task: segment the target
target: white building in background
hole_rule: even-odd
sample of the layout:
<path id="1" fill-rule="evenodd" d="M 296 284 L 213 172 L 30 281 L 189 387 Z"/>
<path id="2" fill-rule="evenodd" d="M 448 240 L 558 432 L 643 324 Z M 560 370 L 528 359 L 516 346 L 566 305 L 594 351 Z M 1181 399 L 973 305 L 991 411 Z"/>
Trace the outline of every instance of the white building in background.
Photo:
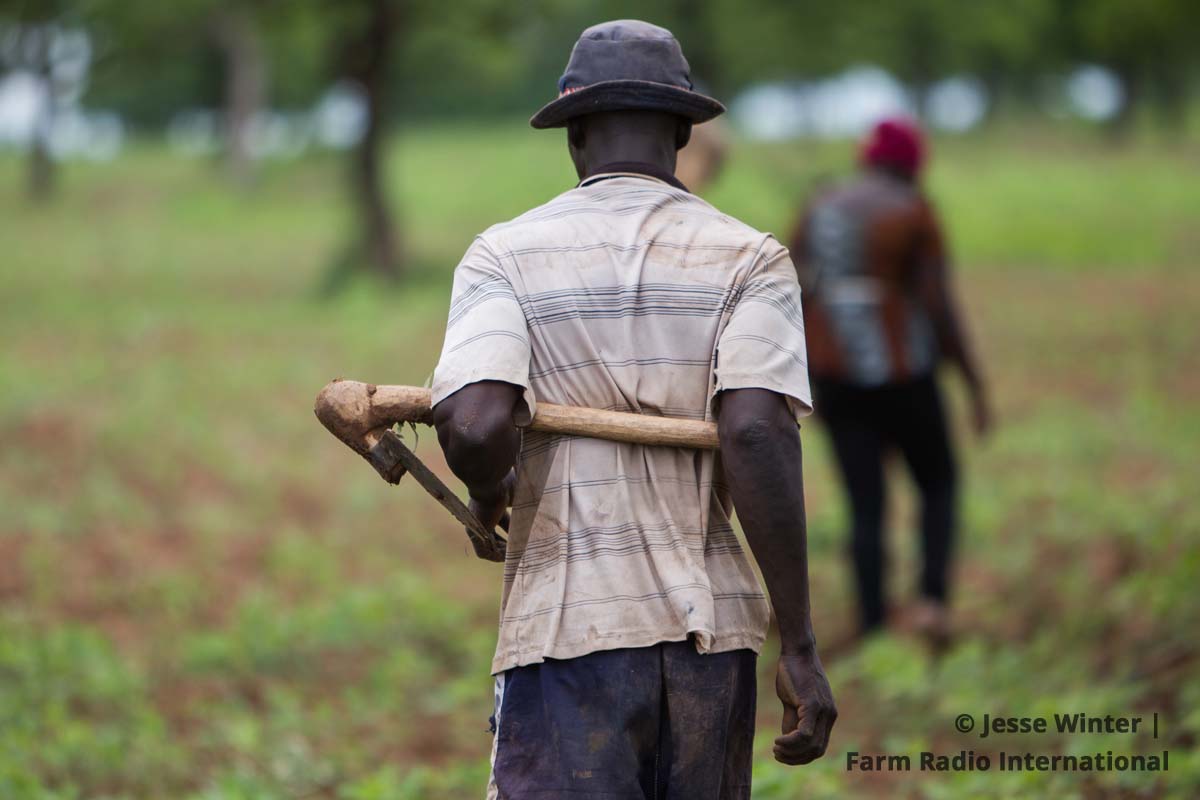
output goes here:
<path id="1" fill-rule="evenodd" d="M 1085 65 L 1078 68 L 1067 77 L 1065 84 L 1065 93 L 1071 112 L 1088 120 L 1101 121 L 1110 119 L 1119 112 L 1125 100 L 1123 87 L 1121 81 L 1113 71 L 1099 65 Z"/>
<path id="2" fill-rule="evenodd" d="M 328 89 L 312 110 L 313 136 L 319 145 L 333 149 L 348 149 L 359 143 L 365 134 L 369 120 L 369 114 L 365 95 L 359 86 L 351 82 L 341 82 Z"/>
<path id="3" fill-rule="evenodd" d="M 119 115 L 109 111 L 85 110 L 81 104 L 91 64 L 92 52 L 90 37 L 82 30 L 51 28 L 45 34 L 51 37 L 49 47 L 50 77 L 45 77 L 29 69 L 18 67 L 0 75 L 0 147 L 27 150 L 39 135 L 44 135 L 49 154 L 56 159 L 81 158 L 92 160 L 108 160 L 119 154 L 125 139 L 125 127 Z M 9 32 L 0 45 L 0 63 L 20 63 L 17 34 Z"/>
<path id="4" fill-rule="evenodd" d="M 114 112 L 84 110 L 75 99 L 56 102 L 51 116 L 47 140 L 49 153 L 56 159 L 80 158 L 97 161 L 109 160 L 119 154 L 125 141 L 125 126 L 120 116 Z M 0 77 L 0 148 L 27 150 L 38 133 L 47 106 L 51 103 L 51 95 L 43 79 L 30 72 L 16 71 Z"/>
<path id="5" fill-rule="evenodd" d="M 350 148 L 357 144 L 365 133 L 368 117 L 366 102 L 361 91 L 351 83 L 339 83 L 328 89 L 310 110 L 287 112 L 269 109 L 262 110 L 253 115 L 248 133 L 250 152 L 257 159 L 296 157 L 312 147 L 341 150 Z M 169 121 L 166 131 L 168 145 L 175 152 L 188 156 L 209 156 L 221 150 L 223 131 L 221 114 L 211 109 L 193 108 L 178 112 Z"/>
<path id="6" fill-rule="evenodd" d="M 53 83 L 28 69 L 17 68 L 0 74 L 0 148 L 27 150 L 47 118 L 51 122 L 45 139 L 51 156 L 58 159 L 108 160 L 119 154 L 126 140 L 126 126 L 118 113 L 84 109 L 81 103 L 91 64 L 92 48 L 89 36 L 82 30 L 54 29 L 50 34 Z M 785 140 L 803 137 L 831 139 L 860 137 L 883 115 L 915 114 L 910 91 L 885 70 L 864 64 L 822 80 L 759 84 L 746 89 L 730 104 L 732 121 L 745 135 L 757 140 Z M 310 110 L 286 112 L 266 108 L 254 115 L 250 130 L 250 152 L 257 159 L 294 157 L 313 147 L 347 149 L 358 143 L 365 132 L 368 114 L 362 91 L 352 83 L 340 83 L 330 87 Z M 1046 78 L 1043 105 L 1054 116 L 1075 116 L 1094 121 L 1105 121 L 1118 112 L 1125 98 L 1121 82 L 1112 71 L 1098 65 L 1082 65 L 1065 76 Z M 947 77 L 929 88 L 926 105 L 927 122 L 934 128 L 957 133 L 971 130 L 983 120 L 991 101 L 982 82 L 968 75 Z M 176 153 L 196 157 L 212 156 L 222 148 L 223 126 L 220 112 L 209 108 L 182 109 L 170 121 L 165 131 L 167 144 Z M 16 40 L 12 34 L 0 37 L 0 63 L 20 63 L 4 50 Z"/>
<path id="7" fill-rule="evenodd" d="M 807 137 L 831 139 L 860 137 L 881 117 L 894 114 L 913 115 L 915 111 L 910 92 L 887 71 L 871 66 L 860 66 L 823 80 L 753 85 L 731 102 L 731 115 L 736 126 L 748 137 L 760 140 L 784 140 Z M 1107 120 L 1119 111 L 1124 99 L 1122 83 L 1112 71 L 1098 65 L 1082 65 L 1063 77 L 1047 78 L 1043 102 L 1047 112 L 1060 117 L 1073 116 L 1096 122 Z M 929 87 L 925 107 L 926 121 L 932 128 L 954 133 L 968 132 L 982 122 L 992 101 L 983 83 L 968 74 L 947 77 Z"/>
<path id="8" fill-rule="evenodd" d="M 988 110 L 990 99 L 987 91 L 982 82 L 971 76 L 966 75 L 950 77 L 939 81 L 929 88 L 926 112 L 933 127 L 950 132 L 959 133 L 968 131 L 977 126 L 984 118 Z"/>
<path id="9" fill-rule="evenodd" d="M 864 134 L 881 117 L 898 114 L 912 116 L 915 112 L 910 92 L 887 71 L 874 66 L 858 66 L 830 78 L 805 82 L 765 84 L 752 87 L 737 97 L 731 105 L 731 113 L 737 126 L 747 135 L 754 139 L 779 140 L 806 137 L 830 139 L 855 138 Z M 987 111 L 989 98 L 982 84 L 969 76 L 954 76 L 935 83 L 929 90 L 927 109 L 932 127 L 955 132 L 966 131 L 980 123 Z"/>
<path id="10" fill-rule="evenodd" d="M 14 71 L 0 77 L 0 146 L 26 146 L 32 141 L 38 121 L 48 100 L 48 95 L 41 81 L 32 73 L 21 71 Z"/>

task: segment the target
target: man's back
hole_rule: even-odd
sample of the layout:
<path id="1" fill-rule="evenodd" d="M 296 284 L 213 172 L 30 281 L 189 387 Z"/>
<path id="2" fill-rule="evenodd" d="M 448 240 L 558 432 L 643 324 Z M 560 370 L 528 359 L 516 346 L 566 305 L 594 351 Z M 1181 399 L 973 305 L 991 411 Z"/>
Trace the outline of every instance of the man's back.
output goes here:
<path id="1" fill-rule="evenodd" d="M 713 420 L 712 398 L 721 390 L 751 386 L 775 389 L 790 396 L 796 414 L 807 413 L 809 402 L 799 296 L 787 251 L 772 238 L 726 216 L 690 193 L 645 175 L 596 175 L 550 202 L 479 236 L 458 268 L 445 348 L 433 388 L 436 402 L 472 380 L 473 351 L 487 350 L 490 376 L 526 388 L 525 400 Z M 713 453 L 525 433 L 511 520 L 500 637 L 493 670 L 602 650 L 682 640 L 693 633 L 702 652 L 760 648 L 766 630 L 767 604 L 730 524 L 731 507 Z"/>
<path id="2" fill-rule="evenodd" d="M 433 384 L 434 419 L 449 468 L 468 486 L 471 513 L 488 529 L 502 522 L 511 507 L 498 647 L 492 668 L 497 677 L 490 797 L 638 797 L 743 800 L 750 797 L 757 654 L 766 634 L 767 602 L 728 521 L 734 505 L 774 603 L 781 637 L 776 689 L 783 711 L 783 735 L 774 741 L 777 761 L 804 764 L 825 752 L 836 710 L 816 649 L 810 614 L 799 418 L 811 410 L 799 282 L 787 253 L 775 240 L 728 218 L 687 192 L 675 177 L 677 155 L 698 125 L 725 111 L 721 103 L 694 90 L 686 58 L 670 31 L 638 20 L 615 20 L 587 28 L 576 42 L 554 99 L 530 119 L 534 128 L 566 127 L 568 152 L 582 183 L 553 201 L 478 237 L 456 270 L 445 343 Z M 522 433 L 522 423 L 541 401 L 716 421 L 721 453 Z"/>
<path id="3" fill-rule="evenodd" d="M 724 215 L 698 197 L 647 176 L 621 176 L 587 183 L 508 223 L 495 226 L 482 236 L 484 243 L 502 251 L 502 262 L 524 309 L 532 346 L 530 377 L 537 399 L 555 403 L 705 419 L 713 386 L 712 364 L 717 335 L 755 258 L 770 243 L 778 254 L 782 250 L 766 235 Z"/>
<path id="4" fill-rule="evenodd" d="M 819 196 L 808 213 L 794 245 L 805 283 L 806 316 L 810 327 L 810 352 L 812 373 L 872 386 L 926 374 L 932 370 L 937 357 L 935 334 L 920 295 L 927 280 L 921 271 L 940 267 L 943 258 L 941 237 L 930 207 L 914 187 L 882 172 L 867 172 Z"/>

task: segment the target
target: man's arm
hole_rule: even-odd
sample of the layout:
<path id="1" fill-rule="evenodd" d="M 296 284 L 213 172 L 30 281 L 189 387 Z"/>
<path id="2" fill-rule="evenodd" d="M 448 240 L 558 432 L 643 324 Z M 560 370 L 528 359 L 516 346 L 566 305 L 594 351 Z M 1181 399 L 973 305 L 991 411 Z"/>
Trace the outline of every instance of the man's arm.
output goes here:
<path id="1" fill-rule="evenodd" d="M 781 640 L 781 654 L 777 677 L 777 692 L 784 706 L 783 735 L 775 741 L 775 759 L 787 764 L 805 764 L 824 754 L 837 713 L 827 679 L 817 655 L 810 614 L 801 446 L 797 425 L 784 396 L 767 390 L 746 388 L 721 392 L 718 426 L 723 464 L 738 517 L 764 578 L 779 625 Z"/>
<path id="2" fill-rule="evenodd" d="M 500 523 L 511 500 L 513 485 L 512 471 L 517 459 L 521 439 L 519 430 L 513 421 L 513 412 L 523 395 L 519 387 L 499 381 L 482 381 L 465 386 L 440 402 L 434 409 L 434 419 L 439 441 L 451 470 L 466 484 L 470 497 L 469 508 L 489 531 Z"/>
<path id="3" fill-rule="evenodd" d="M 920 299 L 929 315 L 942 354 L 959 369 L 971 395 L 973 426 L 978 434 L 985 434 L 991 427 L 991 412 L 984 380 L 973 352 L 951 284 L 950 271 L 942 241 L 941 231 L 931 207 L 923 206 L 920 219 L 921 231 L 917 251 L 917 287 Z"/>
<path id="4" fill-rule="evenodd" d="M 961 314 L 951 290 L 945 262 L 928 265 L 924 271 L 927 277 L 922 288 L 923 301 L 930 316 L 941 351 L 959 370 L 971 395 L 973 426 L 978 434 L 984 435 L 991 428 L 991 415 L 986 388 L 963 323 Z"/>

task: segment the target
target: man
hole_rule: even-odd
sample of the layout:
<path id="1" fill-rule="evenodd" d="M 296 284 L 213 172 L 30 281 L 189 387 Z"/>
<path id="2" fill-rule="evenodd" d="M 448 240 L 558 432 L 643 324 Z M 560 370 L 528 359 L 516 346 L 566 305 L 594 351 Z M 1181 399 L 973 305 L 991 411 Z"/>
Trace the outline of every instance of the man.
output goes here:
<path id="1" fill-rule="evenodd" d="M 935 369 L 944 358 L 958 367 L 970 390 L 975 428 L 982 434 L 991 424 L 987 397 L 951 293 L 941 234 L 933 210 L 917 185 L 926 147 L 917 127 L 904 119 L 886 119 L 875 127 L 861 149 L 862 172 L 855 179 L 822 193 L 799 223 L 792 244 L 804 291 L 810 362 L 818 409 L 827 426 L 849 499 L 853 521 L 851 547 L 860 600 L 860 633 L 871 633 L 885 624 L 883 521 L 885 492 L 882 460 L 886 449 L 895 446 L 903 456 L 921 493 L 921 523 L 924 563 L 915 623 L 938 649 L 946 645 L 950 632 L 947 604 L 949 561 L 955 536 L 957 487 L 956 469 Z"/>
<path id="2" fill-rule="evenodd" d="M 560 96 L 532 117 L 534 128 L 566 127 L 569 151 L 581 182 L 548 203 L 477 237 L 456 270 L 445 344 L 432 386 L 437 429 L 449 466 L 468 485 L 472 510 L 490 527 L 512 509 L 494 673 L 497 693 L 491 796 L 505 798 L 748 798 L 755 710 L 755 660 L 767 632 L 768 605 L 729 522 L 733 502 L 773 600 L 782 640 L 776 687 L 785 712 L 775 757 L 787 764 L 805 764 L 824 753 L 836 712 L 816 650 L 809 613 L 803 492 L 797 419 L 811 411 L 798 283 L 785 248 L 691 195 L 673 175 L 677 150 L 687 143 L 692 126 L 721 114 L 721 104 L 692 90 L 687 63 L 670 31 L 639 21 L 616 21 L 585 30 L 559 84 Z M 719 421 L 721 454 L 524 432 L 517 427 L 543 402 Z"/>

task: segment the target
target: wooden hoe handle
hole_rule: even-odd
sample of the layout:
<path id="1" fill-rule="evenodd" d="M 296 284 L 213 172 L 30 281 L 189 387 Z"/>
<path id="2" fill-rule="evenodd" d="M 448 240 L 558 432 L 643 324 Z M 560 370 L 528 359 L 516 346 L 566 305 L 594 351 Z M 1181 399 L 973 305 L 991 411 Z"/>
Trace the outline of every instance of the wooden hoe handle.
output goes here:
<path id="1" fill-rule="evenodd" d="M 340 379 L 328 384 L 317 396 L 314 411 L 324 426 L 348 446 L 365 456 L 377 442 L 382 433 L 398 423 L 432 424 L 431 391 L 427 388 L 398 385 L 376 385 Z M 537 406 L 536 413 L 528 428 L 535 431 L 649 445 L 714 450 L 719 447 L 716 423 L 542 403 Z"/>
<path id="2" fill-rule="evenodd" d="M 393 428 L 398 423 L 432 424 L 431 391 L 426 388 L 397 385 L 376 385 L 337 379 L 327 385 L 317 396 L 314 408 L 315 415 L 332 434 L 368 461 L 387 482 L 395 484 L 408 473 L 464 526 L 480 559 L 503 562 L 507 543 L 497 532 L 487 530 L 460 499 L 406 447 Z M 714 423 L 540 403 L 528 428 L 537 431 L 651 445 L 704 449 L 718 449 L 717 427 Z"/>

